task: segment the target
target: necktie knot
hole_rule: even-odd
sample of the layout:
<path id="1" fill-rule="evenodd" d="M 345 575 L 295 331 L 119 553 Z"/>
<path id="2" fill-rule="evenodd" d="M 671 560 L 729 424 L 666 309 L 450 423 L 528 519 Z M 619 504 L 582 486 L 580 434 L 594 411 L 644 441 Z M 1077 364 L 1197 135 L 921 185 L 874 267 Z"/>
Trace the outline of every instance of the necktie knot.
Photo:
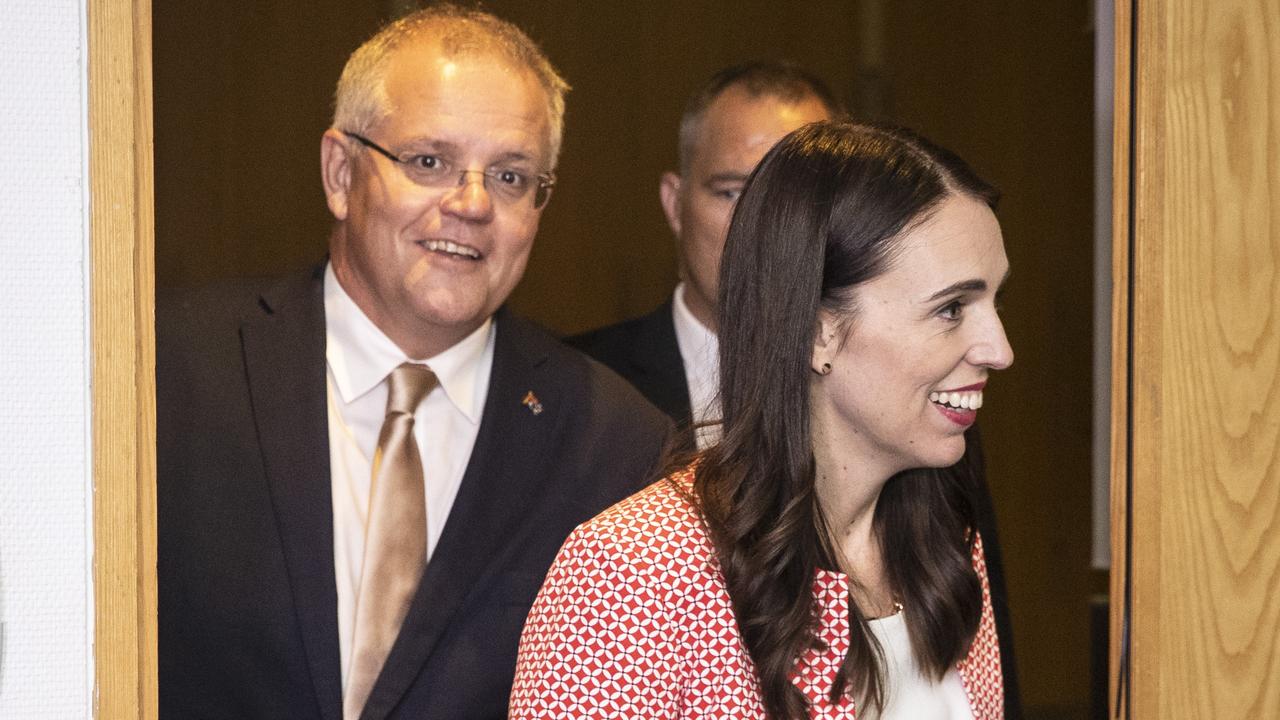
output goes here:
<path id="1" fill-rule="evenodd" d="M 423 399 L 437 383 L 436 375 L 426 366 L 405 362 L 393 370 L 388 377 L 388 397 L 386 414 L 401 413 L 412 415 Z"/>

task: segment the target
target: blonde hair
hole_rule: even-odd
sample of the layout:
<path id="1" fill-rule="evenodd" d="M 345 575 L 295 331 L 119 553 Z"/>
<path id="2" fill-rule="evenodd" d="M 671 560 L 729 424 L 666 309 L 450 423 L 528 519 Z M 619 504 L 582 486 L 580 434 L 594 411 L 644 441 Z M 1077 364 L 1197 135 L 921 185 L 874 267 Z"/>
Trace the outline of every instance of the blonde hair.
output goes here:
<path id="1" fill-rule="evenodd" d="M 335 94 L 333 127 L 364 135 L 393 111 L 385 89 L 386 67 L 394 51 L 408 41 L 428 37 L 439 42 L 447 56 L 493 54 L 532 73 L 546 93 L 548 106 L 550 163 L 555 168 L 562 142 L 565 105 L 564 96 L 570 88 L 536 44 L 516 26 L 487 12 L 441 3 L 408 14 L 386 25 L 350 55 L 339 80 Z"/>

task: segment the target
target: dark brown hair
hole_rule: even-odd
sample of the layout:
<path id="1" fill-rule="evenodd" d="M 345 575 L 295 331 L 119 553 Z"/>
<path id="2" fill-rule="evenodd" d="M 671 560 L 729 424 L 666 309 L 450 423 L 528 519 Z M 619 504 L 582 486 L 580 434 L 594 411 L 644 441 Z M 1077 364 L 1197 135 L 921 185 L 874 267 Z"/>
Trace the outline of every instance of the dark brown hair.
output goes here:
<path id="1" fill-rule="evenodd" d="M 751 177 L 733 215 L 720 271 L 719 324 L 723 438 L 704 453 L 697 466 L 694 493 L 720 560 L 744 642 L 756 666 L 767 715 L 774 719 L 808 718 L 806 700 L 790 680 L 797 660 L 809 649 L 823 647 L 815 633 L 820 620 L 812 590 L 816 570 L 839 566 L 815 493 L 815 465 L 810 424 L 810 367 L 819 308 L 846 313 L 850 290 L 888 270 L 903 230 L 927 217 L 947 197 L 963 193 L 994 206 L 998 194 L 955 155 L 904 129 L 825 121 L 794 130 L 767 154 Z M 876 507 L 874 529 L 883 550 L 888 582 L 897 596 L 911 599 L 906 621 L 914 654 L 923 671 L 938 679 L 967 652 L 981 615 L 981 587 L 971 564 L 973 511 L 965 460 L 954 468 L 907 470 L 892 477 L 883 488 Z M 851 644 L 832 689 L 833 700 L 845 693 L 861 704 L 883 705 L 883 654 L 854 603 L 850 602 Z"/>

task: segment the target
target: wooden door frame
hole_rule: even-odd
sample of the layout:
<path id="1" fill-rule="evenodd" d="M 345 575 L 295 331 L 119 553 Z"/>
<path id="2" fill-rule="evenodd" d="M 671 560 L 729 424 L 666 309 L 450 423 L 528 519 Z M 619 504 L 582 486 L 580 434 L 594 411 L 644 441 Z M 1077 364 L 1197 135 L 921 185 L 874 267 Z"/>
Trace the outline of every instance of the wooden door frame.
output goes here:
<path id="1" fill-rule="evenodd" d="M 1129 631 L 1131 555 L 1127 542 L 1130 536 L 1129 503 L 1132 436 L 1129 412 L 1132 392 L 1131 353 L 1132 318 L 1130 305 L 1132 230 L 1132 139 L 1134 116 L 1133 102 L 1133 0 L 1117 0 L 1114 5 L 1114 94 L 1113 135 L 1111 381 L 1110 486 L 1111 544 L 1108 717 L 1119 718 L 1117 703 L 1127 704 L 1129 656 L 1127 642 Z"/>
<path id="2" fill-rule="evenodd" d="M 87 0 L 90 302 L 92 427 L 94 648 L 95 718 L 157 718 L 154 345 L 154 217 L 152 143 L 151 0 Z"/>
<path id="3" fill-rule="evenodd" d="M 1274 4 L 1227 0 L 1212 6 L 1168 0 L 1117 0 L 1116 19 L 1112 449 L 1113 567 L 1111 629 L 1111 716 L 1123 718 L 1275 717 L 1280 706 L 1280 678 L 1274 671 L 1280 647 L 1274 588 L 1280 547 L 1276 483 L 1280 405 L 1275 391 L 1280 343 L 1273 322 L 1280 298 L 1273 279 L 1280 249 L 1275 230 L 1280 189 L 1273 160 L 1280 121 L 1273 74 L 1266 62 L 1280 49 Z"/>

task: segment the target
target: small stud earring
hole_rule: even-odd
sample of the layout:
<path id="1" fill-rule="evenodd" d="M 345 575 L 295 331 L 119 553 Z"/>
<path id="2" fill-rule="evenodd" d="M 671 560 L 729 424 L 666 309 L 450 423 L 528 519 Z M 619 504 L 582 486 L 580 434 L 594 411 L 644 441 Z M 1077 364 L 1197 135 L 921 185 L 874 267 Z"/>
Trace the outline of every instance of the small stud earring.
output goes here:
<path id="1" fill-rule="evenodd" d="M 817 370 L 818 374 L 825 376 L 829 374 L 832 369 L 832 365 L 828 362 L 824 362 L 818 371 Z"/>

